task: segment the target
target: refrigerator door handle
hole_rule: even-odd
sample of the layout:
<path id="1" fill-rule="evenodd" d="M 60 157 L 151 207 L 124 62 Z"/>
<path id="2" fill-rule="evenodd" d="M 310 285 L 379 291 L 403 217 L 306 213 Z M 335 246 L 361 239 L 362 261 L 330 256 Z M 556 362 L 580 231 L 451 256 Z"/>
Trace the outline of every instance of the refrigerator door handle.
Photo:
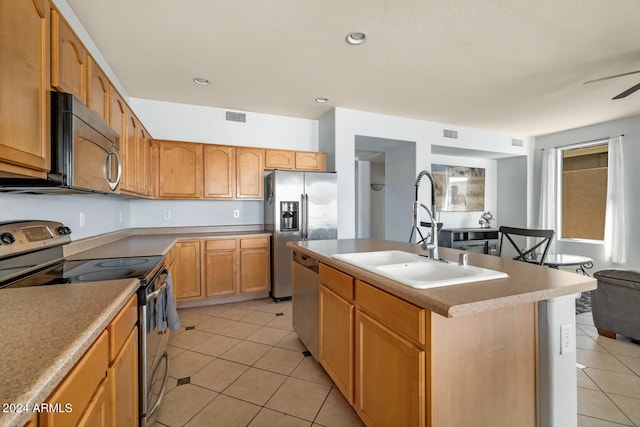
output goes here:
<path id="1" fill-rule="evenodd" d="M 305 201 L 304 205 L 305 207 L 304 211 L 305 217 L 305 240 L 308 240 L 309 234 L 309 209 L 308 194 L 305 193 Z"/>
<path id="2" fill-rule="evenodd" d="M 301 212 L 300 219 L 301 224 L 300 225 L 300 231 L 301 239 L 304 240 L 306 239 L 306 212 L 305 195 L 303 192 L 300 197 L 300 208 Z"/>

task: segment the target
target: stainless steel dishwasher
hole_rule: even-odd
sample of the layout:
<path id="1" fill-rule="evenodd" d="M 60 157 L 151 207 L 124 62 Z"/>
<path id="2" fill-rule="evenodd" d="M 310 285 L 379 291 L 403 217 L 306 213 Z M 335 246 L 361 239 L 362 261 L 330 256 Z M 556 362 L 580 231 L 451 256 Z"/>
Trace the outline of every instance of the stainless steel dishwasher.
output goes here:
<path id="1" fill-rule="evenodd" d="M 304 254 L 294 251 L 292 259 L 292 271 L 293 293 L 292 299 L 293 309 L 292 313 L 293 319 L 293 327 L 299 338 L 304 344 L 315 359 L 318 360 L 319 354 L 319 290 L 318 261 Z"/>

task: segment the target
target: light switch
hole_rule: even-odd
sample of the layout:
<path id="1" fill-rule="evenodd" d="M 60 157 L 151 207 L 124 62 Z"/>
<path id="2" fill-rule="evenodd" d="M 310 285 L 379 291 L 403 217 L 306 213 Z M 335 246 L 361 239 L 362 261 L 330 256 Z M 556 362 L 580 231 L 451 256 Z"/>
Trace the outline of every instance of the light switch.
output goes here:
<path id="1" fill-rule="evenodd" d="M 240 214 L 240 211 L 237 209 L 236 208 L 233 212 L 234 219 L 235 218 L 239 218 Z"/>

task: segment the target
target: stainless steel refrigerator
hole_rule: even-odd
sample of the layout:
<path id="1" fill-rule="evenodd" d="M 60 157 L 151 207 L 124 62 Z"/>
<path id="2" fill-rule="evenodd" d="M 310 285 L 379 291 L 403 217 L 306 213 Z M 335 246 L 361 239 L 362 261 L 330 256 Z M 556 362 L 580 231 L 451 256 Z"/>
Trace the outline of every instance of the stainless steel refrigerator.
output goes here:
<path id="1" fill-rule="evenodd" d="M 292 265 L 292 251 L 286 245 L 287 241 L 337 239 L 337 175 L 333 173 L 288 171 L 277 170 L 265 175 L 264 221 L 265 229 L 273 234 L 271 252 L 271 295 L 276 301 L 290 298 L 292 294 L 292 281 L 291 277 Z"/>

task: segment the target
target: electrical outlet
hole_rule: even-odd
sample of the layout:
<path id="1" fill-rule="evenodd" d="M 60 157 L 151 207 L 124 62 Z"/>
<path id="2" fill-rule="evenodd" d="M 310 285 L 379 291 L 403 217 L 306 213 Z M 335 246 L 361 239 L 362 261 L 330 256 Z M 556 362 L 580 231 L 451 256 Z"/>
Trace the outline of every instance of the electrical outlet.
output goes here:
<path id="1" fill-rule="evenodd" d="M 85 212 L 80 212 L 79 215 L 79 227 L 82 228 L 86 226 L 86 216 Z"/>
<path id="2" fill-rule="evenodd" d="M 172 212 L 169 210 L 165 210 L 164 213 L 164 220 L 166 220 L 167 221 L 172 219 Z"/>
<path id="3" fill-rule="evenodd" d="M 564 354 L 572 352 L 575 345 L 574 340 L 575 333 L 574 335 L 573 325 L 565 325 L 561 326 L 561 345 L 560 354 Z"/>
<path id="4" fill-rule="evenodd" d="M 239 218 L 240 216 L 240 211 L 237 209 L 236 208 L 233 212 L 234 219 L 235 218 Z"/>

